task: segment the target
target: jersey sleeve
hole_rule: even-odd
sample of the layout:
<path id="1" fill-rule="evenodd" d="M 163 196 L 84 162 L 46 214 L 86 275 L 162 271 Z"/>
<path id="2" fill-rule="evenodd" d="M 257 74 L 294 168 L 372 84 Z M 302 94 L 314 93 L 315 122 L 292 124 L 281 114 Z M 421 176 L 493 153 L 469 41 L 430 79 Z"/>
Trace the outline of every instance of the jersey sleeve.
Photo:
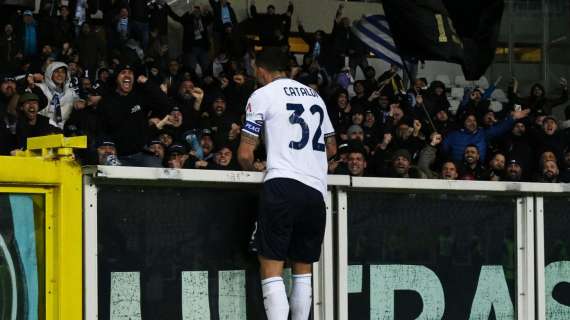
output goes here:
<path id="1" fill-rule="evenodd" d="M 334 128 L 331 122 L 327 111 L 325 109 L 324 116 L 324 117 L 322 125 L 322 131 L 324 135 L 325 138 L 335 135 L 335 133 Z"/>
<path id="2" fill-rule="evenodd" d="M 246 106 L 246 114 L 245 123 L 241 131 L 253 135 L 257 137 L 261 134 L 266 116 L 266 105 L 268 104 L 263 102 L 262 95 L 257 92 L 254 92 L 249 99 Z"/>

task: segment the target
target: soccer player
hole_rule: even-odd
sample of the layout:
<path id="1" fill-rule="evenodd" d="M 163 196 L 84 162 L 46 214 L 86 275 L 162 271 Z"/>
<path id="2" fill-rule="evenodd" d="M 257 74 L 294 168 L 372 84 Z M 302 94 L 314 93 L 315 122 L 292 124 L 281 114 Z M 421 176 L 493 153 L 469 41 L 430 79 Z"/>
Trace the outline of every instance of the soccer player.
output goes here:
<path id="1" fill-rule="evenodd" d="M 245 170 L 254 170 L 254 151 L 263 133 L 267 154 L 267 165 L 256 228 L 253 237 L 259 260 L 265 310 L 268 320 L 286 320 L 291 309 L 291 320 L 307 320 L 310 314 L 312 295 L 312 263 L 319 260 L 326 222 L 324 197 L 327 189 L 327 159 L 336 154 L 336 143 L 334 132 L 323 101 L 316 91 L 296 81 L 285 78 L 289 60 L 287 54 L 276 48 L 268 48 L 255 59 L 255 69 L 258 82 L 263 86 L 254 92 L 249 99 L 246 109 L 246 122 L 243 126 L 237 160 Z M 289 306 L 282 277 L 283 265 L 288 258 L 293 269 L 293 283 Z"/>

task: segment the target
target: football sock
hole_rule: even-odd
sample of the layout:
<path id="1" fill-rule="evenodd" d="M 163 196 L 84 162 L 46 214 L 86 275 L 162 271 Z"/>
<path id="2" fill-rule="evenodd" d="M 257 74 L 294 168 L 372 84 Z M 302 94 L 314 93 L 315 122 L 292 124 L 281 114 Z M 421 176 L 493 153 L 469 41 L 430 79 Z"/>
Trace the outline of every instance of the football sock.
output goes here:
<path id="1" fill-rule="evenodd" d="M 287 299 L 286 291 L 282 277 L 271 277 L 261 281 L 262 285 L 262 290 L 264 302 L 265 309 L 268 320 L 287 320 L 289 312 L 289 305 Z"/>
<path id="2" fill-rule="evenodd" d="M 311 309 L 312 301 L 312 283 L 311 285 L 312 274 L 307 274 L 293 275 L 292 293 L 290 298 L 291 314 L 291 320 L 308 320 Z"/>

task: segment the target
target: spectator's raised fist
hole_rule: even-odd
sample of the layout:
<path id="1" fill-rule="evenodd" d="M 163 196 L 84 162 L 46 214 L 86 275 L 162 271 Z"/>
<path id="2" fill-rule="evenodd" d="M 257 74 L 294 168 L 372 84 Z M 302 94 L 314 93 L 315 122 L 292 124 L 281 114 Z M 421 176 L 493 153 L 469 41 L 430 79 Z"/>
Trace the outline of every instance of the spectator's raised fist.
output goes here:
<path id="1" fill-rule="evenodd" d="M 530 109 L 526 109 L 524 110 L 512 112 L 512 116 L 515 120 L 522 119 L 528 116 L 529 115 L 531 110 Z"/>
<path id="2" fill-rule="evenodd" d="M 191 95 L 197 100 L 202 101 L 204 96 L 204 92 L 201 88 L 197 87 L 194 87 L 191 92 Z"/>
<path id="3" fill-rule="evenodd" d="M 420 105 L 423 104 L 424 101 L 422 95 L 417 95 L 416 98 L 416 104 Z"/>
<path id="4" fill-rule="evenodd" d="M 442 142 L 442 135 L 437 132 L 435 132 L 431 134 L 430 139 L 431 140 L 430 145 L 434 147 L 438 145 Z"/>
<path id="5" fill-rule="evenodd" d="M 86 101 L 83 99 L 79 99 L 74 102 L 74 109 L 76 110 L 80 110 L 84 109 L 87 105 Z"/>
<path id="6" fill-rule="evenodd" d="M 415 119 L 413 122 L 413 125 L 414 131 L 419 132 L 420 129 L 421 131 L 422 126 L 421 122 L 419 120 Z"/>
<path id="7" fill-rule="evenodd" d="M 148 78 L 146 77 L 147 76 L 141 75 L 137 78 L 137 82 L 140 84 L 145 84 L 148 80 Z"/>

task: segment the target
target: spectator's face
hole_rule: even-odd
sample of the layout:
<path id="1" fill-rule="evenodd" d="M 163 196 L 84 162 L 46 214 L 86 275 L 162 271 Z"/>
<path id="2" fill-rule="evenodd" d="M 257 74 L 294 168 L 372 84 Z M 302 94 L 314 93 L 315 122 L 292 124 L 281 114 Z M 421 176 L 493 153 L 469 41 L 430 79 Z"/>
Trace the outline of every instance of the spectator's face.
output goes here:
<path id="1" fill-rule="evenodd" d="M 442 179 L 449 180 L 456 180 L 458 177 L 458 173 L 456 165 L 452 162 L 447 162 L 442 165 L 441 173 Z"/>
<path id="2" fill-rule="evenodd" d="M 398 106 L 400 105 L 395 105 L 398 107 L 394 108 L 393 114 L 394 122 L 396 123 L 400 122 L 403 117 L 404 117 L 404 113 L 402 109 Z"/>
<path id="3" fill-rule="evenodd" d="M 126 69 L 120 72 L 117 77 L 117 86 L 120 92 L 124 93 L 122 94 L 127 94 L 131 92 L 133 88 L 134 83 L 134 74 L 132 70 Z"/>
<path id="4" fill-rule="evenodd" d="M 436 115 L 436 119 L 440 122 L 446 122 L 448 119 L 449 118 L 447 112 L 443 110 L 440 110 Z"/>
<path id="5" fill-rule="evenodd" d="M 37 118 L 37 114 L 39 109 L 39 102 L 37 101 L 27 101 L 22 104 L 21 108 L 25 115 L 28 120 L 34 120 Z"/>
<path id="6" fill-rule="evenodd" d="M 410 162 L 406 157 L 402 156 L 398 156 L 393 162 L 393 166 L 396 173 L 400 176 L 406 175 L 408 172 L 410 168 Z"/>
<path id="7" fill-rule="evenodd" d="M 60 15 L 63 17 L 68 17 L 69 15 L 69 10 L 67 6 L 62 6 L 60 9 Z"/>
<path id="8" fill-rule="evenodd" d="M 473 147 L 467 147 L 464 152 L 464 159 L 467 164 L 472 165 L 477 164 L 477 163 L 479 160 L 479 152 L 477 148 Z"/>
<path id="9" fill-rule="evenodd" d="M 421 90 L 425 85 L 425 83 L 420 79 L 416 79 L 414 82 L 414 89 L 417 91 Z"/>
<path id="10" fill-rule="evenodd" d="M 217 153 L 218 159 L 218 163 L 219 165 L 224 167 L 229 165 L 232 159 L 233 155 L 232 151 L 228 148 L 223 148 Z"/>
<path id="11" fill-rule="evenodd" d="M 541 97 L 543 94 L 543 90 L 538 86 L 534 86 L 533 91 L 534 92 L 532 92 L 535 97 Z"/>
<path id="12" fill-rule="evenodd" d="M 224 99 L 218 98 L 213 103 L 213 109 L 216 115 L 220 116 L 223 115 L 226 109 L 226 103 Z"/>
<path id="13" fill-rule="evenodd" d="M 361 113 L 357 112 L 352 115 L 352 124 L 362 125 L 362 124 L 364 120 L 364 115 Z"/>
<path id="14" fill-rule="evenodd" d="M 121 8 L 119 14 L 121 19 L 122 18 L 128 18 L 129 14 L 128 9 L 126 8 Z"/>
<path id="15" fill-rule="evenodd" d="M 0 86 L 0 90 L 2 94 L 6 97 L 12 97 L 16 91 L 16 83 L 13 81 L 4 81 Z"/>
<path id="16" fill-rule="evenodd" d="M 346 94 L 344 93 L 340 93 L 338 97 L 337 102 L 338 105 L 341 110 L 344 110 L 348 104 L 348 98 Z"/>
<path id="17" fill-rule="evenodd" d="M 68 65 L 69 71 L 71 75 L 76 75 L 78 73 L 79 69 L 78 64 L 74 62 L 70 62 Z"/>
<path id="18" fill-rule="evenodd" d="M 375 117 L 374 113 L 370 112 L 366 112 L 368 113 L 365 113 L 365 123 L 367 126 L 372 127 L 374 125 L 375 121 Z"/>
<path id="19" fill-rule="evenodd" d="M 380 96 L 378 100 L 379 106 L 383 109 L 387 109 L 389 105 L 389 98 L 386 96 Z"/>
<path id="20" fill-rule="evenodd" d="M 104 70 L 105 71 L 101 71 L 99 75 L 99 80 L 101 80 L 103 82 L 107 82 L 107 81 L 109 77 L 110 76 L 108 71 Z"/>
<path id="21" fill-rule="evenodd" d="M 406 124 L 400 124 L 396 132 L 397 137 L 403 140 L 406 140 L 411 136 L 412 132 L 411 128 Z"/>
<path id="22" fill-rule="evenodd" d="M 91 80 L 87 78 L 82 78 L 81 81 L 81 86 L 83 90 L 85 90 L 91 88 Z"/>
<path id="23" fill-rule="evenodd" d="M 370 80 L 375 78 L 375 69 L 373 68 L 367 68 L 364 70 L 365 76 L 365 78 Z"/>
<path id="24" fill-rule="evenodd" d="M 556 131 L 558 128 L 558 126 L 556 122 L 552 119 L 548 118 L 543 122 L 543 126 L 544 132 L 548 135 L 553 135 Z"/>
<path id="25" fill-rule="evenodd" d="M 547 117 L 544 115 L 538 115 L 540 116 L 536 116 L 535 120 L 535 124 L 539 126 L 542 126 L 545 118 Z"/>
<path id="26" fill-rule="evenodd" d="M 354 86 L 354 90 L 356 94 L 362 94 L 364 93 L 364 89 L 365 89 L 363 84 L 360 82 L 356 82 Z"/>
<path id="27" fill-rule="evenodd" d="M 485 114 L 483 118 L 483 122 L 486 127 L 490 127 L 494 125 L 497 121 L 493 112 L 489 112 Z"/>
<path id="28" fill-rule="evenodd" d="M 193 98 L 192 93 L 193 88 L 194 90 L 194 85 L 192 81 L 189 81 L 187 80 L 182 82 L 179 88 L 179 94 L 182 99 L 186 100 L 190 100 Z"/>
<path id="29" fill-rule="evenodd" d="M 201 10 L 200 6 L 194 6 L 192 12 L 193 15 L 197 17 L 199 17 L 201 14 Z"/>
<path id="30" fill-rule="evenodd" d="M 81 32 L 84 34 L 88 34 L 91 30 L 90 26 L 86 23 L 84 23 L 81 28 Z"/>
<path id="31" fill-rule="evenodd" d="M 42 54 L 45 56 L 47 56 L 51 55 L 53 51 L 51 46 L 49 45 L 44 45 L 42 48 Z"/>
<path id="32" fill-rule="evenodd" d="M 465 119 L 464 124 L 465 129 L 470 132 L 474 132 L 477 128 L 477 122 L 475 116 L 471 115 Z"/>
<path id="33" fill-rule="evenodd" d="M 267 13 L 268 15 L 272 15 L 275 14 L 275 8 L 272 6 L 268 6 L 267 9 Z"/>
<path id="34" fill-rule="evenodd" d="M 549 151 L 546 151 L 541 154 L 540 160 L 542 163 L 546 163 L 548 161 L 557 161 L 557 157 L 556 156 L 553 152 Z"/>
<path id="35" fill-rule="evenodd" d="M 349 140 L 353 140 L 363 142 L 364 140 L 364 134 L 362 130 L 360 129 L 358 129 L 350 134 L 349 139 Z"/>
<path id="36" fill-rule="evenodd" d="M 471 93 L 470 98 L 472 100 L 478 102 L 481 100 L 481 95 L 480 91 L 476 90 L 475 90 Z"/>
<path id="37" fill-rule="evenodd" d="M 212 138 L 209 136 L 204 136 L 200 139 L 200 143 L 204 153 L 204 155 L 209 155 L 212 151 L 214 146 Z"/>
<path id="38" fill-rule="evenodd" d="M 434 92 L 437 96 L 441 96 L 444 92 L 444 89 L 440 87 L 436 87 L 434 90 Z"/>
<path id="39" fill-rule="evenodd" d="M 58 86 L 62 87 L 64 84 L 66 80 L 67 74 L 67 69 L 63 67 L 55 70 L 52 75 L 52 81 Z"/>
<path id="40" fill-rule="evenodd" d="M 521 179 L 522 175 L 522 169 L 520 165 L 515 163 L 512 163 L 507 166 L 507 175 L 510 181 L 518 181 Z"/>
<path id="41" fill-rule="evenodd" d="M 179 70 L 179 65 L 177 61 L 171 61 L 168 66 L 170 74 L 177 74 Z"/>
<path id="42" fill-rule="evenodd" d="M 542 174 L 543 172 L 543 176 L 550 179 L 558 176 L 559 174 L 559 170 L 556 162 L 554 161 L 548 161 L 544 163 Z"/>
<path id="43" fill-rule="evenodd" d="M 341 21 L 341 22 L 343 26 L 343 27 L 348 28 L 350 27 L 350 19 L 347 17 L 343 17 Z"/>
<path id="44" fill-rule="evenodd" d="M 170 119 L 174 127 L 180 127 L 182 124 L 183 120 L 183 116 L 181 112 L 179 111 L 171 111 L 170 115 Z"/>
<path id="45" fill-rule="evenodd" d="M 323 32 L 321 31 L 317 31 L 315 34 L 315 39 L 316 41 L 320 41 L 323 37 Z"/>
<path id="46" fill-rule="evenodd" d="M 156 156 L 162 160 L 164 159 L 165 153 L 165 149 L 163 145 L 156 143 L 149 146 L 149 151 L 150 151 Z"/>
<path id="47" fill-rule="evenodd" d="M 496 171 L 501 171 L 505 169 L 505 160 L 506 162 L 504 155 L 500 154 L 497 154 L 491 159 L 490 164 L 491 169 L 495 170 Z"/>
<path id="48" fill-rule="evenodd" d="M 367 163 L 364 157 L 364 155 L 358 152 L 353 152 L 348 155 L 348 159 L 347 163 L 349 172 L 351 176 L 362 176 L 364 175 L 364 171 L 367 165 Z"/>
<path id="49" fill-rule="evenodd" d="M 23 20 L 25 24 L 29 24 L 33 23 L 33 20 L 34 22 L 33 16 L 29 15 L 24 15 Z"/>
<path id="50" fill-rule="evenodd" d="M 108 156 L 112 155 L 116 155 L 116 148 L 113 146 L 99 146 L 97 149 L 98 161 L 100 165 L 104 165 L 106 163 Z"/>
<path id="51" fill-rule="evenodd" d="M 10 24 L 8 24 L 6 25 L 4 30 L 6 35 L 11 35 L 13 32 L 13 26 Z"/>
<path id="52" fill-rule="evenodd" d="M 171 145 L 173 143 L 173 139 L 171 135 L 170 134 L 162 133 L 164 134 L 160 134 L 159 138 L 162 144 L 167 147 Z"/>
<path id="53" fill-rule="evenodd" d="M 525 134 L 526 130 L 526 128 L 524 124 L 519 122 L 515 124 L 512 130 L 512 134 L 519 137 Z"/>

